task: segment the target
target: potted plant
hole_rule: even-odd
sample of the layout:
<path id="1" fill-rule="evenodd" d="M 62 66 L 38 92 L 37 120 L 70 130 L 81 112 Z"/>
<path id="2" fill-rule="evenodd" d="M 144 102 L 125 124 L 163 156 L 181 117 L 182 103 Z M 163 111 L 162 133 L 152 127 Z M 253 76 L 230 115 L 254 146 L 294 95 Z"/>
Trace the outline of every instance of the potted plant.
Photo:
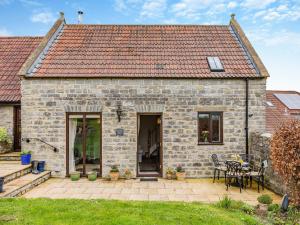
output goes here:
<path id="1" fill-rule="evenodd" d="M 26 165 L 30 164 L 31 160 L 31 151 L 27 150 L 22 150 L 24 151 L 21 151 L 20 155 L 21 159 L 21 163 L 22 165 Z"/>
<path id="2" fill-rule="evenodd" d="M 202 133 L 202 137 L 204 141 L 204 142 L 208 142 L 209 131 L 202 131 L 201 135 Z"/>
<path id="3" fill-rule="evenodd" d="M 114 166 L 111 166 L 110 174 L 109 174 L 111 178 L 112 181 L 117 181 L 119 177 L 119 170 L 117 166 L 116 165 L 112 165 Z"/>
<path id="4" fill-rule="evenodd" d="M 95 171 L 91 171 L 87 173 L 88 176 L 88 180 L 91 181 L 95 181 L 97 178 L 97 172 Z"/>
<path id="5" fill-rule="evenodd" d="M 131 169 L 126 168 L 124 172 L 125 179 L 127 180 L 131 179 L 132 175 L 131 171 L 129 170 Z"/>
<path id="6" fill-rule="evenodd" d="M 12 142 L 11 138 L 8 133 L 6 128 L 0 127 L 0 153 L 5 153 L 11 151 L 12 147 Z"/>
<path id="7" fill-rule="evenodd" d="M 169 181 L 170 180 L 172 179 L 174 174 L 174 170 L 172 168 L 168 167 L 166 171 L 166 177 Z"/>
<path id="8" fill-rule="evenodd" d="M 180 165 L 177 165 L 176 170 L 176 176 L 177 180 L 182 181 L 185 179 L 185 172 L 184 168 Z"/>
<path id="9" fill-rule="evenodd" d="M 74 171 L 70 173 L 70 177 L 71 181 L 78 181 L 80 178 L 80 172 L 78 171 Z"/>

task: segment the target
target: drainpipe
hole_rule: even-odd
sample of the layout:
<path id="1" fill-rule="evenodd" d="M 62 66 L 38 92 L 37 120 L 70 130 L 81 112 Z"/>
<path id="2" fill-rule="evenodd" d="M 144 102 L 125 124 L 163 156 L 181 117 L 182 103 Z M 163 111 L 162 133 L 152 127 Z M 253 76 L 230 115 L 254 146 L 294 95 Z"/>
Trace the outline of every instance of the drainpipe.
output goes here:
<path id="1" fill-rule="evenodd" d="M 248 124 L 249 120 L 248 122 L 249 116 L 249 81 L 247 77 L 245 80 L 245 92 L 246 90 L 245 97 L 245 137 L 246 139 L 245 143 L 246 151 L 246 158 L 248 158 L 249 151 L 248 138 Z"/>

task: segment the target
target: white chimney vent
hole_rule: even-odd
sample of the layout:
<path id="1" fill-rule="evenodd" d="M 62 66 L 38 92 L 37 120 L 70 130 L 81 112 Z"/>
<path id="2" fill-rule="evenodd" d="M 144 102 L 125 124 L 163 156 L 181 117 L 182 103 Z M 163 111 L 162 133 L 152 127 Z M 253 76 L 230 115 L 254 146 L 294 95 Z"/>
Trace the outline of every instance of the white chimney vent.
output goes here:
<path id="1" fill-rule="evenodd" d="M 83 11 L 78 11 L 78 24 L 82 24 L 83 20 Z"/>

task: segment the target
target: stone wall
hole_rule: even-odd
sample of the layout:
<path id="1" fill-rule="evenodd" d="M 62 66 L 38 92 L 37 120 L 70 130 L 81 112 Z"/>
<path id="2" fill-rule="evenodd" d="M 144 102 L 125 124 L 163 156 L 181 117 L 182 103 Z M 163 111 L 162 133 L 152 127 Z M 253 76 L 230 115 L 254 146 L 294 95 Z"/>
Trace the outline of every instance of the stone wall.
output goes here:
<path id="1" fill-rule="evenodd" d="M 279 173 L 274 172 L 273 168 L 272 167 L 272 161 L 270 158 L 270 144 L 271 134 L 267 133 L 264 133 L 254 132 L 250 134 L 250 154 L 254 155 L 255 164 L 258 165 L 264 160 L 268 160 L 268 167 L 265 172 L 265 181 L 266 186 L 275 192 L 279 194 L 283 194 L 286 193 L 286 189 L 284 185 L 283 186 L 283 181 L 278 174 Z"/>
<path id="2" fill-rule="evenodd" d="M 4 106 L 0 105 L 0 127 L 2 127 L 6 128 L 8 132 L 12 139 L 13 141 L 13 125 L 14 127 L 13 120 L 13 114 L 14 110 L 13 106 Z M 1 148 L 0 149 L 0 153 L 2 153 L 12 150 L 6 148 L 5 150 Z"/>
<path id="3" fill-rule="evenodd" d="M 38 142 L 24 143 L 22 147 L 33 150 L 33 159 L 46 159 L 48 169 L 55 171 L 57 176 L 64 176 L 66 169 L 66 112 L 70 111 L 83 112 L 102 112 L 102 158 L 103 176 L 107 175 L 110 165 L 118 164 L 122 170 L 126 167 L 132 170 L 136 175 L 137 147 L 137 112 L 163 112 L 163 166 L 164 172 L 167 167 L 175 167 L 179 162 L 184 166 L 188 177 L 207 177 L 212 175 L 212 163 L 210 157 L 212 153 L 223 154 L 228 158 L 231 153 L 245 153 L 245 81 L 237 79 L 209 79 L 205 80 L 179 79 L 22 79 L 22 134 L 29 137 L 40 138 L 58 147 L 60 151 L 56 153 L 50 148 Z M 198 145 L 197 122 L 197 111 L 223 111 L 224 139 L 224 145 Z M 265 130 L 265 79 L 257 79 L 249 81 L 249 101 L 250 111 L 253 115 L 249 120 L 250 131 Z M 123 116 L 121 122 L 117 121 L 116 110 L 118 100 L 122 103 Z M 116 136 L 114 131 L 118 128 L 124 128 L 124 136 Z"/>

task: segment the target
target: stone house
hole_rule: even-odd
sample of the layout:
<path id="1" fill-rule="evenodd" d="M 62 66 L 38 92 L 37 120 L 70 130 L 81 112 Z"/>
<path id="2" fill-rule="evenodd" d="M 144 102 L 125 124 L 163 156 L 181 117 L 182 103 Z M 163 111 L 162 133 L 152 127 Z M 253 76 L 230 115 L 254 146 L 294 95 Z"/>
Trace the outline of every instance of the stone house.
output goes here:
<path id="1" fill-rule="evenodd" d="M 67 24 L 62 14 L 19 71 L 22 89 L 22 137 L 28 141 L 22 143 L 22 148 L 33 150 L 33 159 L 46 160 L 47 166 L 54 176 L 64 176 L 75 170 L 85 174 L 93 170 L 98 171 L 99 176 L 106 176 L 112 165 L 117 165 L 122 173 L 126 168 L 132 171 L 133 176 L 164 176 L 166 169 L 180 164 L 185 168 L 187 177 L 206 177 L 212 174 L 211 154 L 216 153 L 223 154 L 228 157 L 234 153 L 244 153 L 248 151 L 248 132 L 265 130 L 265 103 L 267 71 L 242 29 L 233 16 L 229 25 L 102 25 Z"/>
<path id="2" fill-rule="evenodd" d="M 21 87 L 20 77 L 18 76 L 18 72 L 28 57 L 30 55 L 41 39 L 40 37 L 0 37 L 0 127 L 6 128 L 13 141 L 12 149 L 3 149 L 3 152 L 9 150 L 20 151 L 21 147 L 21 123 L 20 119 L 21 105 Z"/>

